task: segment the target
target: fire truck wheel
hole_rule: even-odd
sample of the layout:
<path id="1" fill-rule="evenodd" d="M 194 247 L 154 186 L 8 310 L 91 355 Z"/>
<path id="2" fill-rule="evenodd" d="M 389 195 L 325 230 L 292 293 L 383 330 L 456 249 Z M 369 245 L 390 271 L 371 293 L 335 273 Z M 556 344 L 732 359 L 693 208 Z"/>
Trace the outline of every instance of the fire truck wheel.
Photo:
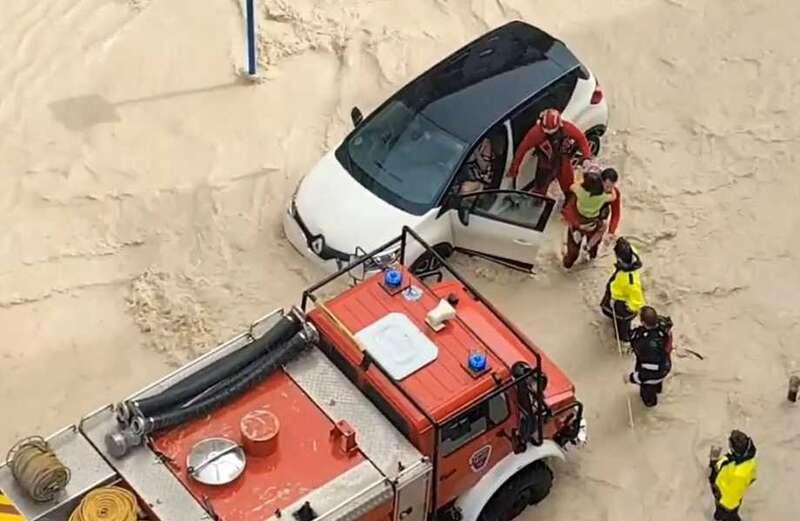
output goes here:
<path id="1" fill-rule="evenodd" d="M 488 502 L 481 513 L 478 521 L 510 521 L 522 513 L 527 506 L 539 503 L 548 495 L 552 484 L 553 474 L 547 465 L 541 461 L 537 461 L 516 474 L 503 485 Z"/>

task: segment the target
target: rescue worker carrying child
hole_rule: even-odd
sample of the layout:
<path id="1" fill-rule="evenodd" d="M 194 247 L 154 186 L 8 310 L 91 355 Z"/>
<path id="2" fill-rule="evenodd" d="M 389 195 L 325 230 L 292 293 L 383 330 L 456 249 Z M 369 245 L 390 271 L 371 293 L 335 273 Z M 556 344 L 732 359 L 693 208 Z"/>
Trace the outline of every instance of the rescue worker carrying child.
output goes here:
<path id="1" fill-rule="evenodd" d="M 562 261 L 564 269 L 570 269 L 579 257 L 581 245 L 585 242 L 585 247 L 590 259 L 594 259 L 607 229 L 607 221 L 610 214 L 609 232 L 614 236 L 619 225 L 621 210 L 621 195 L 617 187 L 618 175 L 614 168 L 602 168 L 595 162 L 585 164 L 582 182 L 573 184 L 570 189 L 575 196 L 566 203 L 563 212 L 567 225 L 566 249 Z"/>

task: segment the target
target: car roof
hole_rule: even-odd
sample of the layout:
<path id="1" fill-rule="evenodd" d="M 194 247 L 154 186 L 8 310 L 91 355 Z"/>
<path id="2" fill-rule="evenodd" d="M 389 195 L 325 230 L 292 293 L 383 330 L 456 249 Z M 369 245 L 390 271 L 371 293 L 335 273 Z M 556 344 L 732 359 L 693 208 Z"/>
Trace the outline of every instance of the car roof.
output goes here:
<path id="1" fill-rule="evenodd" d="M 520 21 L 512 21 L 482 36 L 446 58 L 403 88 L 395 97 L 422 114 L 437 125 L 470 144 L 476 142 L 486 131 L 521 104 L 552 83 L 580 66 L 580 62 L 563 43 L 540 29 Z"/>

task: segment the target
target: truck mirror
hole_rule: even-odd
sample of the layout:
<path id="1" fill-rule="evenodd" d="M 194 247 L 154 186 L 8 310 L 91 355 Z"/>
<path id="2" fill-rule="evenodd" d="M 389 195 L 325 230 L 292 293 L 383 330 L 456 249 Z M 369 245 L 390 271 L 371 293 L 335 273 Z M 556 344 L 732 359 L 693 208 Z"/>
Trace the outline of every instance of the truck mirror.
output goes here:
<path id="1" fill-rule="evenodd" d="M 353 107 L 351 111 L 351 119 L 354 126 L 355 127 L 359 126 L 363 121 L 363 115 L 358 107 Z"/>

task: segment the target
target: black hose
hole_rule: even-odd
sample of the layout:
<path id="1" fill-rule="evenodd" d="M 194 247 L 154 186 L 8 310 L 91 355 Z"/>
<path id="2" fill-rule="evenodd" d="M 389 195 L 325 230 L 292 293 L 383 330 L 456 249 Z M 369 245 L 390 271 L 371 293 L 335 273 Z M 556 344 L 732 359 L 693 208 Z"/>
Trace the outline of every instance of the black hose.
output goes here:
<path id="1" fill-rule="evenodd" d="M 238 372 L 275 346 L 285 342 L 301 329 L 301 323 L 286 316 L 262 336 L 248 345 L 224 357 L 201 369 L 187 378 L 173 385 L 156 395 L 133 401 L 133 405 L 146 417 L 152 416 L 175 405 L 184 403 L 218 382 Z"/>
<path id="2" fill-rule="evenodd" d="M 198 417 L 206 415 L 223 404 L 247 391 L 254 385 L 292 359 L 308 345 L 306 339 L 301 335 L 297 335 L 288 341 L 276 347 L 260 358 L 234 375 L 230 376 L 231 384 L 217 393 L 187 407 L 164 411 L 147 419 L 147 432 L 153 432 L 184 423 Z"/>

